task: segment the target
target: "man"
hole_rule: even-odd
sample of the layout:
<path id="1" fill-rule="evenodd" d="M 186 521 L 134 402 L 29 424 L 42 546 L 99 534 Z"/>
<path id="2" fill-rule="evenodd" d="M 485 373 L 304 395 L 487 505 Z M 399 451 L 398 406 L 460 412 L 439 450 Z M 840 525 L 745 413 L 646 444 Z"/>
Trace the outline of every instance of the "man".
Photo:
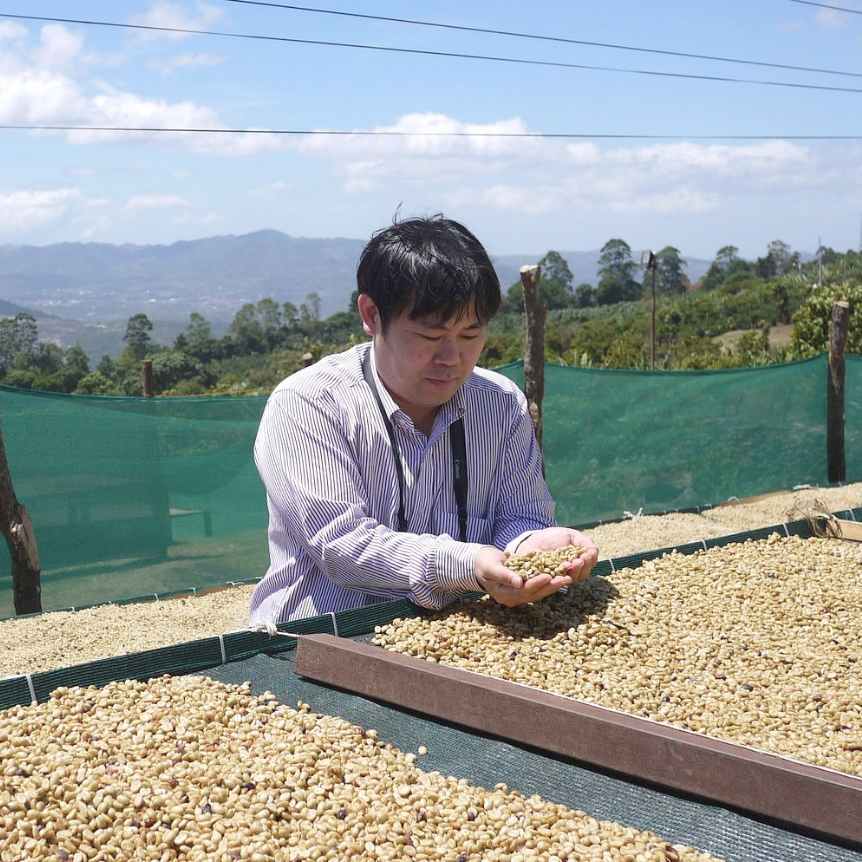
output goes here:
<path id="1" fill-rule="evenodd" d="M 281 622 L 402 597 L 428 608 L 441 608 L 466 592 L 482 590 L 506 607 L 537 601 L 589 575 L 599 551 L 584 534 L 554 525 L 553 504 L 542 475 L 541 457 L 523 393 L 509 380 L 498 373 L 474 368 L 484 345 L 486 324 L 500 306 L 500 284 L 485 249 L 464 226 L 437 215 L 401 221 L 374 235 L 361 255 L 357 273 L 359 314 L 371 342 L 327 358 L 289 377 L 274 390 L 266 406 L 255 445 L 255 460 L 267 491 L 271 567 L 252 595 L 250 622 Z M 543 575 L 525 582 L 505 566 L 503 551 L 549 550 L 572 544 L 588 549 L 559 576 Z"/>

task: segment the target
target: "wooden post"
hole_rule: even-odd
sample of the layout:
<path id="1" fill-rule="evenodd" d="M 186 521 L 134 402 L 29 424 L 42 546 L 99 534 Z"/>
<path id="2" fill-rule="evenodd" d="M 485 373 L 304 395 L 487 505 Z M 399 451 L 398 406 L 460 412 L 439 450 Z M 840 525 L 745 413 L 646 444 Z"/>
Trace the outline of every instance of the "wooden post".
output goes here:
<path id="1" fill-rule="evenodd" d="M 524 366 L 525 382 L 525 392 L 539 445 L 541 448 L 543 435 L 542 406 L 544 391 L 545 333 L 545 323 L 548 307 L 546 303 L 540 301 L 539 288 L 541 269 L 539 265 L 528 265 L 520 267 L 520 275 L 523 287 L 526 313 L 526 337 Z"/>
<path id="2" fill-rule="evenodd" d="M 656 323 L 656 292 L 657 270 L 657 260 L 651 252 L 652 282 L 652 286 L 651 297 L 652 301 L 651 314 L 651 322 L 650 365 L 651 370 L 655 370 Z"/>
<path id="3" fill-rule="evenodd" d="M 848 334 L 850 310 L 849 302 L 843 301 L 834 301 L 832 308 L 828 362 L 827 419 L 827 465 L 829 482 L 843 482 L 846 478 L 845 442 L 845 350 Z"/>
<path id="4" fill-rule="evenodd" d="M 41 612 L 40 562 L 35 536 L 30 519 L 25 507 L 19 504 L 14 489 L 8 465 L 1 430 L 0 433 L 0 529 L 6 540 L 11 558 L 14 607 L 17 615 Z"/>
<path id="5" fill-rule="evenodd" d="M 154 397 L 152 366 L 152 360 L 148 359 L 144 359 L 141 363 L 141 369 L 142 391 L 143 397 Z"/>

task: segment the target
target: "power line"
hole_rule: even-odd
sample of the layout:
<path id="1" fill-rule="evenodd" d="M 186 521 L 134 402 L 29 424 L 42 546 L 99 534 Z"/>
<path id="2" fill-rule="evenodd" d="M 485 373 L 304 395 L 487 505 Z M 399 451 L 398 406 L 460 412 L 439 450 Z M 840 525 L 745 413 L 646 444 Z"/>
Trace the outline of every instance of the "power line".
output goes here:
<path id="1" fill-rule="evenodd" d="M 851 8 L 838 6 L 817 2 L 813 2 L 813 0 L 787 0 L 787 2 L 793 2 L 814 7 L 837 11 L 845 12 L 858 15 L 862 14 L 862 10 L 853 9 Z"/>
<path id="2" fill-rule="evenodd" d="M 122 132 L 158 132 L 194 134 L 307 136 L 360 137 L 441 137 L 464 138 L 552 139 L 661 140 L 743 140 L 747 141 L 768 140 L 809 141 L 862 141 L 862 135 L 686 135 L 654 134 L 567 133 L 515 132 L 449 132 L 427 131 L 417 132 L 386 130 L 346 130 L 246 129 L 224 128 L 109 126 L 0 124 L 0 130 Z"/>
<path id="3" fill-rule="evenodd" d="M 420 26 L 465 32 L 504 36 L 574 45 L 644 53 L 690 59 L 696 59 L 797 71 L 853 77 L 862 77 L 862 73 L 796 65 L 701 54 L 593 41 L 498 29 L 476 27 L 438 22 L 325 9 L 273 2 L 266 0 L 221 0 L 221 2 L 230 2 L 246 5 L 315 13 L 358 19 Z"/>
<path id="4" fill-rule="evenodd" d="M 41 21 L 138 30 L 142 31 L 179 33 L 308 45 L 359 49 L 392 53 L 476 60 L 535 66 L 621 73 L 655 77 L 696 80 L 726 83 L 736 83 L 810 90 L 855 93 L 862 93 L 862 89 L 811 84 L 658 71 L 527 59 L 396 47 L 320 40 L 308 40 L 288 37 L 222 32 L 188 28 L 181 28 L 79 19 L 28 15 L 13 13 L 0 13 L 0 18 Z"/>

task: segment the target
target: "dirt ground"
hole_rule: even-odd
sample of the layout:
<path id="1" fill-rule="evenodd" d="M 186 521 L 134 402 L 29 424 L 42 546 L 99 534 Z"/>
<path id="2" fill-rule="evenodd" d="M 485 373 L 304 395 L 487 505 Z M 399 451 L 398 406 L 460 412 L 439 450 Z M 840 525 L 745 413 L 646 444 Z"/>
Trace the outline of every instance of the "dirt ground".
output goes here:
<path id="1" fill-rule="evenodd" d="M 30 617 L 0 621 L 0 678 L 54 669 L 195 640 L 245 628 L 252 586 L 245 585 L 200 592 L 195 596 L 125 605 L 108 605 L 75 611 L 58 611 Z M 589 534 L 600 548 L 600 558 L 607 559 L 755 529 L 828 512 L 849 519 L 848 510 L 862 506 L 862 482 L 838 488 L 795 490 L 716 507 L 701 514 L 672 514 L 661 516 L 643 516 L 591 529 Z"/>

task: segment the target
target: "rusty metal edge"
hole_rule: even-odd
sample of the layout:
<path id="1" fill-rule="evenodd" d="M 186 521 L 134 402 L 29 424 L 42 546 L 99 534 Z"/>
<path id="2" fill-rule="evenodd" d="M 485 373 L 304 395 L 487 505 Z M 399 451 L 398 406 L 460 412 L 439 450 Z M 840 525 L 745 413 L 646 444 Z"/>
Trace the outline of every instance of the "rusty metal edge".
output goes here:
<path id="1" fill-rule="evenodd" d="M 300 676 L 519 743 L 722 804 L 795 827 L 809 829 L 840 840 L 862 844 L 862 779 L 723 741 L 510 682 L 437 664 L 323 633 L 298 639 L 294 669 Z"/>

